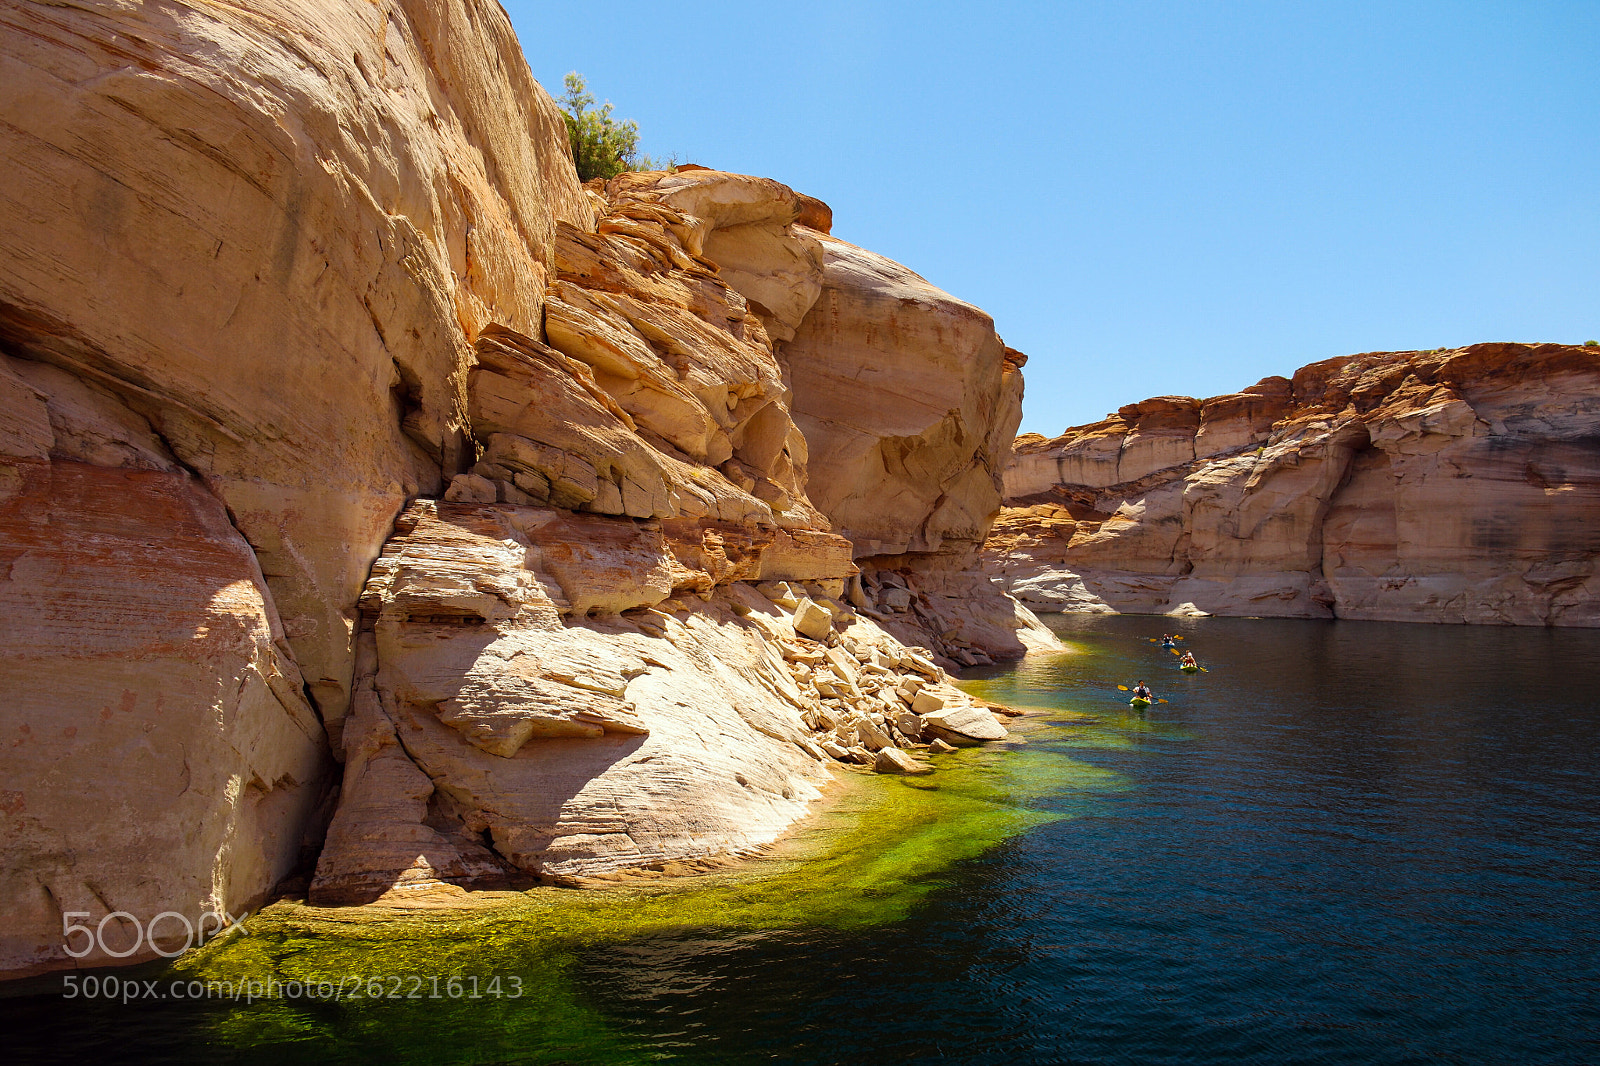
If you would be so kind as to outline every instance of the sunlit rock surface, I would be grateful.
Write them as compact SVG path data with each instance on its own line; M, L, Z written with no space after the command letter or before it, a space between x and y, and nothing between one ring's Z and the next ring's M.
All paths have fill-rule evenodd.
M323 727L310 705L254 556L215 498L188 471L112 467L15 455L0 458L0 574L0 629L6 634L0 676L5 696L0 712L0 808L5 840L0 867L0 967L17 972L61 963L88 946L82 933L63 939L64 914L87 913L92 929L110 912L123 912L143 923L168 910L180 913L160 928L182 941L183 921L251 908L304 858L305 839L328 769ZM112 920L97 943L114 953L142 946L131 924ZM83 958L90 966L114 961L96 949Z
M771 842L806 811L832 759L877 766L882 749L919 743L923 725L911 702L938 690L970 742L1006 735L996 717L949 686L926 644L957 638L944 623L931 633L914 614L879 625L854 558L857 549L809 499L811 450L794 417L784 358L766 326L802 317L776 294L799 288L806 304L821 288L820 238L796 223L803 199L775 182L705 170L628 175L589 188L594 227L562 227L543 341L498 326L483 331L468 384L470 421L483 458L452 481L444 503L419 502L403 515L363 597L370 653L357 679L357 717L344 741L345 790L310 892L319 902L367 901L399 885L577 881L618 869L741 854ZM738 268L726 274L706 254L724 228L737 231ZM988 602L1004 604L1012 635L1019 608L984 581ZM767 297L746 297L729 279Z
M793 410L808 443L811 499L852 542L864 575L852 591L853 601L894 632L919 637L952 665L980 664L1057 646L1055 639L1025 608L999 590L979 568L975 556L1002 501L1001 471L1021 418L1023 355L1005 346L988 314L934 287L909 269L875 253L818 233L825 256L821 295L784 351L794 390Z
M878 752L923 731L914 701L931 697L961 736L979 741L1006 735L995 716L950 685L925 653L907 647L836 602L822 629L802 633L796 624L828 594L819 584L729 582L702 591L695 546L666 537L657 523L608 518L606 534L550 536L577 516L525 505L420 503L408 510L375 569L363 602L371 622L352 720L344 735L345 789L310 891L315 903L368 902L393 889L439 882L484 887L549 880L571 883L626 867L665 868L674 862L745 853L772 842L818 798L831 757L875 766ZM589 555L583 567L552 565L576 543ZM605 608L578 609L603 595Z
M388 5L257 0L243 5L62 5L20 2L0 8L0 138L7 165L0 201L0 337L9 353L56 366L115 395L147 417L176 459L201 474L256 551L300 664L323 713L337 719L348 699L354 598L395 515L409 497L439 491L441 470L462 463L466 444L465 374L476 333L490 322L538 333L558 220L586 217L557 108L531 78L505 15L486 0L406 0Z
M1216 614L1576 626L1600 626L1600 351L1560 345L1484 344L1448 351L1368 354L1324 361L1236 394L1203 400L1166 396L1125 407L1107 420L1051 439L1019 438L1007 479L1009 501L986 546L987 563L1017 597L1036 610L1167 612L1186 604Z

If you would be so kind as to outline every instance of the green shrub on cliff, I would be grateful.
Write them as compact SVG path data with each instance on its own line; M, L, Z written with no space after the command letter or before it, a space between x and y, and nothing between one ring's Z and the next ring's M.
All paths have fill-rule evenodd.
M588 92L584 78L578 72L569 72L564 79L566 92L560 102L579 179L584 182L595 178L610 178L624 172L671 168L677 157L662 162L637 153L638 125L631 120L619 122L612 117L613 105L608 101L596 110L594 96Z

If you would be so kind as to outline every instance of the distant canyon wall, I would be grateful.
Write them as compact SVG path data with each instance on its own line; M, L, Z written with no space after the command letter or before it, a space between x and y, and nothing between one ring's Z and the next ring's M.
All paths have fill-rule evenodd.
M1100 423L1070 429L1054 439L1019 437L1005 475L1007 504L984 549L986 564L1020 600L1039 611L1203 612L1230 615L1565 626L1600 626L1600 350L1565 345L1482 344L1454 350L1364 354L1319 362L1237 393L1202 400L1168 395L1129 405Z
M1020 411L1022 357L1003 346L988 317L891 262L832 237L828 207L770 180L692 168L578 185L558 109L531 77L503 11L486 0L73 7L2 0L0 16L0 125L8 166L0 185L0 574L4 863L0 867L0 973L65 966L62 914L243 912L299 870L314 901L357 902L399 887L561 881L748 852L802 816L836 758L909 769L901 748L1004 736L999 720L946 683L943 667L1014 657L1053 638L976 568Z

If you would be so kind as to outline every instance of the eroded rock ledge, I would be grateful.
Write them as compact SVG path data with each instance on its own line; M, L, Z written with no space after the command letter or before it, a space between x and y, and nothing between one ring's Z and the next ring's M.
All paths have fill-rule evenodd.
M1023 602L1040 611L1202 612L1235 615L1577 626L1600 626L1600 351L1564 345L1482 344L1456 350L1369 354L1326 360L1235 394L1201 400L1167 395L1127 406L1103 422L1071 429L1055 439L1019 437L1006 476L1007 504L985 547L986 563Z
M818 798L830 758L874 764L935 740L965 742L1002 738L1006 732L991 713L954 688L924 650L905 647L838 599L840 581L714 581L697 563L698 546L672 539L653 521L585 519L541 507L423 502L407 509L362 598L372 623L362 635L354 714L344 732L344 792L309 895L315 903L369 902L393 888L444 882L471 888L575 880L598 873L750 851L774 840ZM911 760L884 769L916 770Z

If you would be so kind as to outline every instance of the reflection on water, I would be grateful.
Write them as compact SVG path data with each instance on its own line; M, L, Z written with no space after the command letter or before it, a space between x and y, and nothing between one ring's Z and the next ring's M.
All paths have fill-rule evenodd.
M94 1007L43 997L0 1000L24 1058L81 1062L85 1054L183 1061L647 1062L852 1062L941 1058L974 1063L1600 1062L1595 983L1600 976L1600 787L1596 783L1600 634L1521 629L1220 619L1058 619L1069 652L985 671L966 685L988 699L1037 710L1009 747L948 755L928 780L855 779L846 800L786 857L728 876L646 892L535 892L477 915L388 920L278 908L244 941L183 961L187 974L454 973L521 975L529 994L517 1000ZM1147 637L1176 626L1210 673L1187 676ZM1135 714L1116 687L1144 677L1169 702Z

